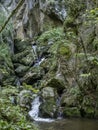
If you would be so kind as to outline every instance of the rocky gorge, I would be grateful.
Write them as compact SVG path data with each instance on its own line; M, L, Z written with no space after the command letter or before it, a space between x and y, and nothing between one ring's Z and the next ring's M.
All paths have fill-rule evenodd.
M33 120L28 114L32 107L31 104L35 97L39 96L40 98L39 114L38 116L42 118L52 118L52 119L60 117L62 118L71 117L79 117L94 118L98 118L98 56L98 4L97 0L68 0L70 1L64 0L21 0L22 2L21 6L10 19L10 20L4 29L0 34L0 91L1 95L0 106L1 104L0 112L1 113L0 117L2 120L2 129L6 123L9 129L14 130L15 126L11 129L9 125L5 122L10 122L12 118L17 125L20 125L21 129L25 130L23 125L18 122L26 122L26 120ZM0 0L0 29L4 23L13 10L14 10L19 2L19 0ZM16 114L13 110L13 117L8 111L12 109L19 112ZM28 125L27 130L32 129L33 125L30 129ZM15 116L18 115L16 120ZM1 105L4 103L6 105ZM18 114L21 113L22 115Z

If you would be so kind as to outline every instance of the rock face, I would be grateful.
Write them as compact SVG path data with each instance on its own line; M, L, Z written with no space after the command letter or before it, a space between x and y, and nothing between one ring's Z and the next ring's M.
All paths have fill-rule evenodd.
M43 117L52 117L50 118L58 117L58 113L62 113L63 117L98 117L98 71L97 73L98 65L98 58L97 54L98 48L98 21L97 17L98 13L98 3L88 0L89 1L73 0L49 0L51 1L43 0L35 0L37 1L32 0L26 1L24 3L15 15L15 18L13 18L14 30L15 35L13 40L14 50L12 54L9 53L12 47L9 43L5 38L6 44L0 45L1 52L5 54L0 56L0 74L0 82L2 86L9 84L17 85L15 78L16 76L19 80L19 83L24 86L24 83L40 90L40 94L42 102L40 106L40 116ZM10 1L6 1L2 4L12 9L16 5L18 1L9 4ZM6 55L4 50L7 46L11 48L7 48ZM57 100L57 99L59 99L59 104Z
M62 4L62 0L61 2L53 0L54 1L50 1L44 0L46 1L40 0L41 1L37 0L35 1L33 0L28 0L30 1L25 1L25 2L21 8L18 12L16 16L15 23L14 22L16 32L16 36L21 39L26 39L24 38L28 37L32 39L35 36L41 33L46 30L50 27L55 27L53 26L59 25L65 20L66 14L65 6Z
M41 105L40 106L40 114L41 112L40 116L45 117L49 117L53 118L55 116L56 108L56 101L57 95L56 97L57 94L55 89L51 87L46 87L44 88L43 88L41 92L42 100L43 100Z

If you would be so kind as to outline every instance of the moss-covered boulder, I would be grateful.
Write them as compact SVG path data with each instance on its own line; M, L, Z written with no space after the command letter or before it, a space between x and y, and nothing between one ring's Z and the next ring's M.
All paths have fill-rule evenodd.
M1 77L0 75L0 81L2 85L4 85L13 84L15 80L14 66L13 65L11 57L10 49L8 45L9 44L3 43L1 43L0 46L0 73Z
M10 129L14 130L18 128L19 129L31 130L34 129L34 130L36 129L34 125L27 120L25 115L27 115L27 111L26 113L25 108L21 107L16 103L18 103L17 101L17 97L19 93L18 89L14 86L8 85L10 86L7 86L1 89L3 90L0 90L0 129Z
M28 109L29 111L31 107L31 103L33 99L32 92L28 90L23 90L19 93L18 100L18 104L22 107Z
M81 117L81 115L79 109L76 107L72 107L68 108L70 107L65 107L63 111L63 116L66 117Z
M25 74L22 78L20 78L21 83L25 82L25 83L29 84L33 84L34 83L38 80L39 80L43 77L44 73L44 72L43 68L42 68L38 66L39 67L31 67Z
M49 117L53 118L55 116L56 108L57 110L56 105L56 100L57 94L56 89L55 89L51 87L46 87L41 90L42 104L40 106L40 114L41 112L40 116L45 117Z

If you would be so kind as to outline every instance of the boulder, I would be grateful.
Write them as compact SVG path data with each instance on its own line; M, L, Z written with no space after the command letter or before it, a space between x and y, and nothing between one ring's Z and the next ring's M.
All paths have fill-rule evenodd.
M40 106L40 114L41 112L40 116L43 117L45 117L50 118L48 117L53 118L55 116L56 108L57 110L56 105L56 101L57 93L55 89L51 87L45 87L47 88L43 88L41 91L42 102Z

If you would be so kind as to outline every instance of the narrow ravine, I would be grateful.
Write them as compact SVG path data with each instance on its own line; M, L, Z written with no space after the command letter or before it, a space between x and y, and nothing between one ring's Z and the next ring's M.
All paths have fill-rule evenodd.
M98 83L98 4L97 0L29 0L0 0L0 31L1 29L0 38L0 130L6 129L9 130L19 130L23 129L28 130L36 130L36 127L34 127L34 123L37 124L39 130L97 130L98 128ZM20 8L17 7L18 4Z

